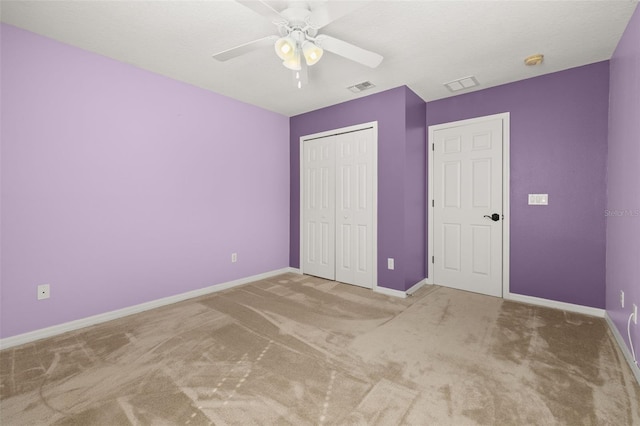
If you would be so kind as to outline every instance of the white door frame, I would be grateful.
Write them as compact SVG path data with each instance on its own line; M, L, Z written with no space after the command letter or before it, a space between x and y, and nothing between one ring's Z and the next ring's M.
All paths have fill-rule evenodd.
M313 134L301 136L299 140L299 220L300 224L299 233L299 264L300 272L304 275L303 264L303 251L304 243L303 238L304 234L303 229L303 203L304 199L303 192L303 142L306 140L316 139L346 133L372 128L373 130L373 170L372 183L373 225L372 231L373 235L372 248L373 290L378 289L377 270L378 263L377 254L377 239L378 209L378 121L374 121L331 130Z
M502 298L510 294L509 270L510 250L510 112L492 115L429 126L428 131L428 163L429 167L428 178L428 189L427 206L428 216L427 220L428 238L427 258L428 272L427 284L434 284L434 265L432 261L434 250L433 230L434 226L433 190L434 186L434 153L433 148L434 132L442 129L468 125L498 119L502 119L503 143L503 183L502 187L503 197L502 210L503 214L502 269Z

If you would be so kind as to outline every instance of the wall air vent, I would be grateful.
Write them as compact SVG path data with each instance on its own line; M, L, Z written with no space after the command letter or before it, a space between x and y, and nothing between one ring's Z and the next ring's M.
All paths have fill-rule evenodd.
M469 77L465 77L445 83L444 84L451 92L455 92L471 88L479 85L478 81L477 81L476 77L472 76L467 76Z
M366 90L373 88L375 85L369 81L367 81L348 87L349 88L347 89L354 93L359 93Z

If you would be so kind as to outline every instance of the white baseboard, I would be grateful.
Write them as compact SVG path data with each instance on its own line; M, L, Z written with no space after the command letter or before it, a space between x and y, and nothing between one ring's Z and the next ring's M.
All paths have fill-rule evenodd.
M640 383L640 368L634 363L632 355L623 336L622 336L607 312L605 312L605 319L618 345L631 369L635 377L639 385Z
M374 286L373 291L378 293L401 298L406 298L414 293L420 288L428 283L426 278L411 286L408 290L404 291L397 290L379 286Z
M299 268L288 267L287 270L287 272L293 273L297 274L302 275L302 270Z
M18 335L0 339L0 350L50 337L89 326L105 322L178 302L243 285L255 281L268 278L290 272L296 273L296 269L287 267L277 270L210 286L203 288L155 300L124 308L80 319Z
M406 291L407 296L409 296L416 292L419 289L425 285L429 284L427 279L426 278L422 280L415 284L407 290Z
M376 285L373 287L373 291L382 294L390 296L402 298L406 298L407 296L406 292L402 291L379 286Z
M520 302L567 311L603 318L605 315L605 310L603 309L568 303L535 297L511 293L507 293L504 297L504 299Z

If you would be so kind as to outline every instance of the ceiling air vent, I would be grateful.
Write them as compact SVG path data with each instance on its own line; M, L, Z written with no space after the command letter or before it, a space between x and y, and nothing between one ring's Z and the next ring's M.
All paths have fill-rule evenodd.
M444 84L451 92L455 92L473 87L480 85L477 80L474 76L468 76L470 77L465 77L445 83Z
M348 87L349 88L347 89L354 93L358 93L372 88L376 86L375 85L369 81L367 81Z

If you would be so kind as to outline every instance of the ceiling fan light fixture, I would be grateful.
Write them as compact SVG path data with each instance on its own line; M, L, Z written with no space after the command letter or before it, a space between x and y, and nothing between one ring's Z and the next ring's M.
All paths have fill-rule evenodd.
M317 33L320 29L339 17L322 10L311 3L323 3L321 2L288 2L288 8L278 11L265 0L235 0L257 13L266 16L278 28L278 34L265 37L222 51L213 55L214 59L221 61L226 61L256 50L264 46L271 46L286 68L297 72L292 73L296 76L296 85L300 87L307 83L308 73L308 67L314 65L320 61L325 50L370 68L375 68L384 60L382 56L340 39Z
M283 61L291 60L296 54L296 42L291 36L285 36L287 37L282 37L277 40L274 45L276 53Z
M302 47L303 54L307 65L311 66L317 63L321 58L323 54L323 49L318 46L310 41L307 40L303 42Z

